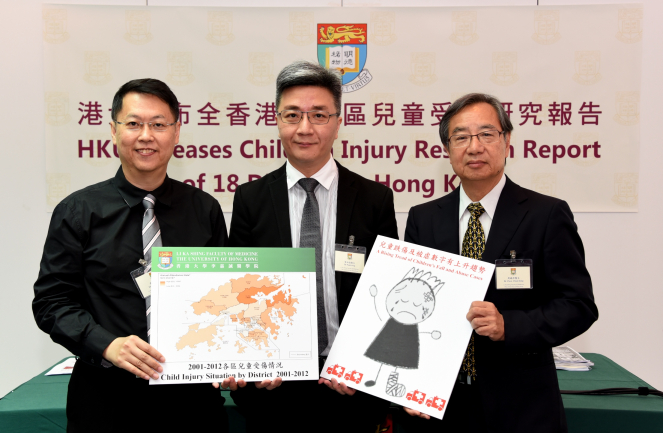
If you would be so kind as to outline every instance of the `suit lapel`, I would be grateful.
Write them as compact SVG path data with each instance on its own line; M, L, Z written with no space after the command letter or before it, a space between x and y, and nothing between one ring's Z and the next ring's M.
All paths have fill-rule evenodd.
M292 242L289 215L289 206L287 182L286 170L284 165L273 174L274 179L269 184L272 200L276 217L276 221L282 246L285 247L292 247Z
M507 177L506 183L499 199L491 226L482 260L491 263L503 256L509 242L528 211L523 204L527 199L524 190L514 183Z
M434 242L435 248L444 251L454 254L460 254L459 239L459 208L459 200L460 196L459 189L457 188L453 192L439 199L438 206L434 215L433 232Z
M352 173L341 165L337 163L339 173L337 203L337 215L336 224L335 243L347 244L352 233L349 233L351 219L357 193L357 189L353 186L354 182L352 178Z

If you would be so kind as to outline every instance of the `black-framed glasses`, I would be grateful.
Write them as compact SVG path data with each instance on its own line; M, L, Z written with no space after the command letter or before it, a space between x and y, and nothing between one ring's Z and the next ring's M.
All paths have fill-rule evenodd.
M505 133L504 131L492 130L486 130L488 131L483 131L477 134L461 134L453 135L449 138L450 148L463 148L469 146L471 142L472 137L476 137L482 145L489 145L497 143L500 139L500 135Z
M169 126L174 126L177 122L170 123L160 122L145 122L129 121L125 122L115 121L116 124L124 125L127 130L132 131L138 131L143 129L143 125L147 125L152 130L158 132L163 132L167 130Z
M298 124L302 119L304 114L306 113L309 121L311 124L320 125L328 124L332 116L338 116L339 113L330 114L329 112L316 110L312 111L288 110L283 110L276 114L281 117L282 122L289 124Z

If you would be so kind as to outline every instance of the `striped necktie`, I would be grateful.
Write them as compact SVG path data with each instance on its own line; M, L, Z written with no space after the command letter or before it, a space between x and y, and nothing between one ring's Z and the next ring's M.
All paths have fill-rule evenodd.
M142 203L145 209L142 226L143 254L147 264L146 272L151 272L151 251L152 247L161 247L162 245L161 232L160 227L155 215L154 208L156 199L153 195L147 194ZM150 332L151 295L145 298L146 306L147 334L149 338Z
M327 326L324 299L323 273L322 264L322 236L321 232L319 207L317 199L314 192L319 183L316 179L310 178L302 178L297 183L305 190L307 195L302 214L300 237L300 248L315 248L316 276L317 312L318 334L318 354L320 355L326 348L328 344Z
M485 211L480 203L472 203L467 208L471 215L468 223L468 227L463 240L461 255L472 259L481 260L485 247L485 234L479 218ZM469 384L476 379L477 374L476 370L475 359L474 333L473 332L470 341L468 345L466 353L461 366L461 375L466 377L465 383Z

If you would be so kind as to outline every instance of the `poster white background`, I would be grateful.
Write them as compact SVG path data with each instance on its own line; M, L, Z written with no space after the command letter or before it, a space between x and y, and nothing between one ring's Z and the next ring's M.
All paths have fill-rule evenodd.
M473 301L484 298L494 270L494 265L405 242L395 241L379 236L356 289L321 375L329 380L333 377L325 369L341 364L347 374L357 370L363 374L359 385L342 377L337 379L358 390L422 412L439 419L443 417L446 407L436 408L427 400L448 402L473 329L466 319L468 307ZM396 323L414 324L400 320L408 314L417 313L416 302L431 305L413 287L425 287L424 282L434 291L432 313L416 325L418 339L418 368L397 367L388 364L386 360L392 359L373 342L383 337L382 332L392 317ZM400 346L394 341L392 348L399 348L406 353L415 353L414 345L405 343ZM408 306L402 316L387 310L399 311L404 303ZM397 373L396 388L390 380L392 372ZM407 278L415 280L412 286L400 283ZM415 255L399 252L404 248L416 251ZM364 355L375 344L372 357ZM367 381L376 381L372 387L366 387ZM426 395L416 399L414 393ZM376 289L375 298L370 291ZM380 358L384 364L373 358ZM436 331L438 338L432 337Z
M68 355L67 351L56 344L35 326L30 305L33 295L32 286L37 276L39 262L50 216L46 211L45 149L42 14L42 0L12 2L4 0L0 4L6 19L0 31L2 60L0 64L0 86L4 103L0 108L3 139L1 144L3 168L0 172L3 187L2 198L4 212L0 226L0 242L5 249L0 266L4 283L0 292L0 332L3 354L0 360L0 396L6 393ZM663 245L663 232L656 224L663 212L663 195L661 191L663 151L660 142L660 120L663 116L663 82L663 60L660 55L663 50L663 4L656 0L629 3L644 3L643 65L641 95L640 205L637 213L581 213L575 215L586 250L587 264L593 279L600 319L588 332L568 343L578 351L602 353L659 389L663 387L663 371L659 368L663 355L663 318L660 313L663 297L656 271L660 265L658 255L649 253L653 245ZM489 3L493 5L535 5L536 1L439 1L425 1L426 6ZM593 1L589 0L569 1L539 0L541 5L606 3L607 0ZM145 1L86 1L70 3L144 5ZM399 213L397 217L401 238L405 229L406 213ZM333 0L309 1L305 5L329 7ZM207 5L237 5L241 2L207 1ZM302 6L302 2L278 1L279 6ZM277 3L243 0L241 6ZM424 1L400 0L400 5L408 7ZM170 4L195 5L203 2L181 1ZM357 3L344 0L346 6ZM389 1L388 6L397 6L396 2Z

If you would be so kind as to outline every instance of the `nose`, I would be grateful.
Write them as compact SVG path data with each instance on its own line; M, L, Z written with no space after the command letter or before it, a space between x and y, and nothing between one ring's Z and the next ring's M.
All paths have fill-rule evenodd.
M303 114L302 118L298 124L297 131L298 134L301 134L306 135L311 133L312 131L312 125L309 120L308 115L308 113L303 113Z
M147 123L143 123L140 128L139 136L139 140L144 141L149 141L153 139L152 129Z
M483 149L483 143L481 143L477 135L471 135L470 138L470 142L467 148L467 152L472 153L476 153Z

